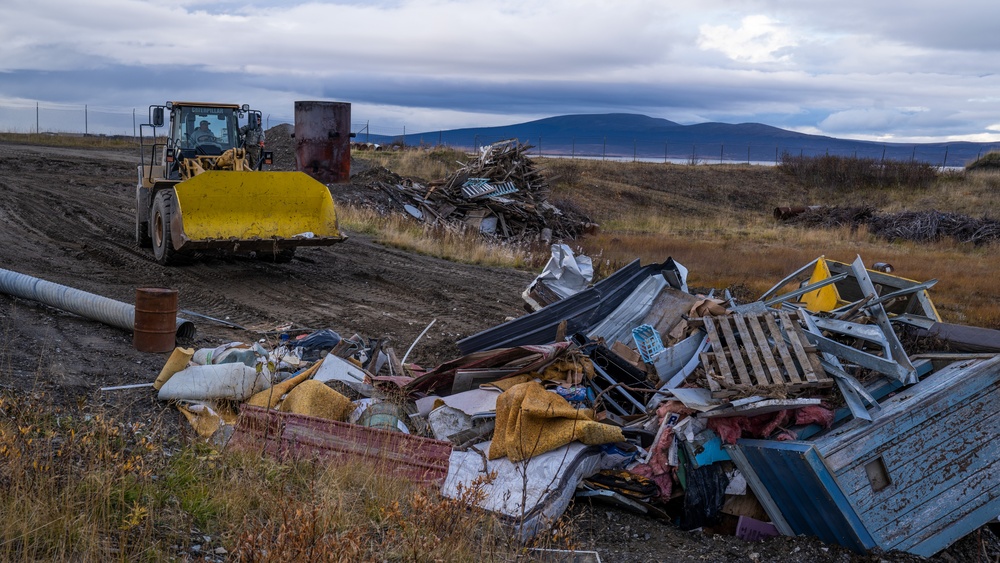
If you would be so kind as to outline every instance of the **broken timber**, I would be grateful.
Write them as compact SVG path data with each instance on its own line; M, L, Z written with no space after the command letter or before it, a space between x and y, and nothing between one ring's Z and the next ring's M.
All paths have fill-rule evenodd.
M805 338L800 328L784 310L775 314L770 313L707 317L701 319L710 344L710 350L702 353L701 358L713 398L724 398L761 388L781 387L790 392L808 388L833 386L834 381L823 371L816 349Z

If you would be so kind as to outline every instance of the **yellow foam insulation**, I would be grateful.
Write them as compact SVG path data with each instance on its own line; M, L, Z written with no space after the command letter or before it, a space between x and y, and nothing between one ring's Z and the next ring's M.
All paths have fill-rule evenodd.
M348 398L327 386L323 383L315 380L307 380L295 386L281 403L278 410L285 412L314 416L326 419L345 422L356 407Z
M235 424L236 414L210 403L181 401L177 403L178 410L183 414L197 434L203 438L208 439L224 424Z
M540 383L532 381L513 386L498 397L496 427L488 455L491 460L506 456L513 462L518 462L576 441L589 445L594 445L624 441L624 435L619 427L594 421L592 411L588 409L576 409L558 394L545 390Z
M269 388L259 392L250 397L246 402L248 405L271 409L275 408L281 400L282 396L289 392L295 387L312 376L318 369L323 360L320 360L312 366L301 373Z
M181 370L185 369L193 356L194 352L194 348L188 348L176 347L173 351L154 382L152 387L158 391L168 379Z
M530 381L539 376L535 373L529 373L514 376L488 383L482 384L479 388L486 389L497 389L501 391L506 391L516 385Z
M560 358L545 368L541 375L541 379L551 381L564 381L571 385L578 385L593 378L594 376L594 370L590 358L580 355L571 355L571 356Z

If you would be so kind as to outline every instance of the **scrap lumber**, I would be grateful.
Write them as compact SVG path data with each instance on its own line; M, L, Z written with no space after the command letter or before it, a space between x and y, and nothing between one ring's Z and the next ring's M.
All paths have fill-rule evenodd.
M561 209L547 201L552 190L542 172L526 154L531 146L511 139L483 147L478 156L445 179L427 185L389 173L360 175L353 180L364 182L368 177L370 187L384 194L383 205L400 211L409 206L422 212L419 219L429 224L455 230L474 230L500 240L515 242L539 239L545 230L551 232L550 238L572 240L597 227L588 217L573 210Z

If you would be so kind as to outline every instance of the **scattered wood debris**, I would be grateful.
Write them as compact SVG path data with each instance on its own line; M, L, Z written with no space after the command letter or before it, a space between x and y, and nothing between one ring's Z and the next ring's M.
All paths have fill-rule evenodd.
M425 185L407 178L389 179L386 174L370 174L370 186L384 192L390 200L389 206L408 213L419 220L448 228L471 229L507 241L525 241L538 239L548 242L561 239L572 240L585 233L596 231L597 225L586 216L573 210L561 209L547 201L551 190L545 178L526 153L532 147L512 139L483 147L477 159L463 166L448 178ZM355 182L364 179L356 176Z
M788 208L791 212L783 214L778 218L788 223L811 227L832 227L847 226L854 228L865 226L872 234L887 240L933 241L948 238L977 245L986 244L1000 239L1000 220L987 217L976 218L961 214L933 210L927 211L912 211L897 213L879 213L872 207L809 206L798 209Z

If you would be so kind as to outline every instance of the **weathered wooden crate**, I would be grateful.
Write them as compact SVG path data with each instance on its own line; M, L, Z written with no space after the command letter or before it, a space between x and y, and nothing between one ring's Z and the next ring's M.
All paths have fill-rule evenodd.
M833 381L823 370L816 350L806 339L800 328L784 310L775 313L745 314L715 317L708 316L701 319L712 349L701 354L701 359L713 397L723 398L760 388L785 387L790 393L808 388L833 386Z
M881 402L881 409L874 421L852 418L809 441L742 440L726 448L777 527L786 535L813 535L863 552L876 546L886 551L898 550L929 557L996 518L1000 511L1000 372L1000 355L991 358L956 361L911 387Z

